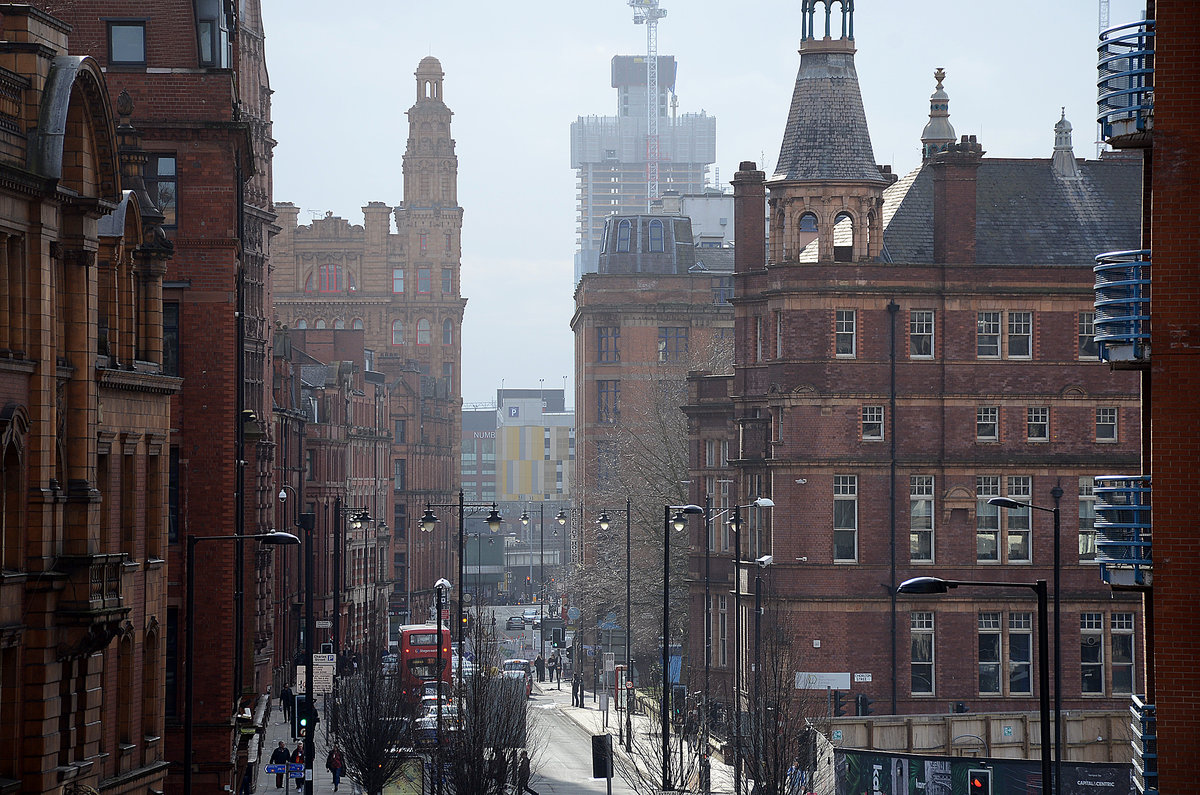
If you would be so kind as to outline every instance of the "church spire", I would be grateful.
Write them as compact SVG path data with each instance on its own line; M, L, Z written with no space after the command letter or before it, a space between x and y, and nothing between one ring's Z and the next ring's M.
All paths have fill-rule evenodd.
M921 137L923 162L929 162L937 152L943 151L956 140L956 134L949 120L949 98L942 85L946 75L944 68L938 67L935 72L936 88L930 98L930 107L929 120L922 133Z

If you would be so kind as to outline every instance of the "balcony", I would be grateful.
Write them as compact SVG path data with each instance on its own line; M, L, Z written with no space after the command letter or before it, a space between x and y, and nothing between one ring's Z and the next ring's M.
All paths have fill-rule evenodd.
M1095 317L1094 334L1102 358L1117 367L1138 367L1150 360L1150 286L1151 254L1149 250L1106 252L1096 257L1095 276Z
M1156 717L1155 704L1145 704L1136 694L1132 699L1130 710L1133 719L1130 725L1131 731L1131 744L1133 748L1132 762L1134 770L1134 781L1140 793L1144 795L1158 795L1157 772Z
M1152 584L1151 513L1151 485L1149 476L1119 476L1100 476L1095 478L1096 548L1096 560L1100 565L1102 579L1112 586L1135 587L1147 587Z
M1153 92L1154 20L1147 20L1108 29L1101 33L1098 49L1098 119L1103 140L1116 148L1149 146L1153 123Z

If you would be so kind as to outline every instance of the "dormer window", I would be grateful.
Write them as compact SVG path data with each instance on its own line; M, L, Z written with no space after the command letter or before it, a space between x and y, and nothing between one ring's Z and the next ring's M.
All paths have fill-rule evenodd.
M662 221L656 219L651 221L649 225L649 252L654 253L660 253L665 251L664 234L664 230Z

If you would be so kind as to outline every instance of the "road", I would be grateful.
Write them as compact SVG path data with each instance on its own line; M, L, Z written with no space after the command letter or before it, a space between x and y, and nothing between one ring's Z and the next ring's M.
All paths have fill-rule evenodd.
M591 736L577 722L563 712L571 698L568 690L564 691L551 690L544 694L535 693L531 703L532 711L536 716L534 733L537 750L534 755L534 772L530 785L539 795L581 793L607 793L605 779L591 779ZM612 789L613 795L633 795L634 791L619 778L613 778Z

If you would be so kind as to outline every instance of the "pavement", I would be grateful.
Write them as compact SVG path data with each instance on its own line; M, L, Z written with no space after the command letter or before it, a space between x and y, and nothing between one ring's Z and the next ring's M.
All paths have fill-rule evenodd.
M617 721L624 721L624 711L618 713L613 707L607 712L599 708L599 700L593 691L587 690L583 708L571 705L571 682L565 679L561 683L539 682L535 679L534 690L540 701L548 700L556 705L562 713L591 735L613 734L612 746L620 755L625 753L617 738L622 734ZM710 755L710 792L715 793L733 793L733 766L726 765ZM635 734L647 735L654 728L650 716L634 713L633 728ZM691 782L691 791L698 791L697 782ZM610 708L613 702L610 698Z
M284 720L282 705L275 699L264 734L265 738L262 750L262 758L258 766L258 779L256 792L271 795L275 793L294 793L303 791L304 778L294 779L285 778L285 786L277 789L275 785L276 777L274 773L265 773L265 768L271 755L282 739L290 752L296 748L296 742L291 737L290 725ZM323 733L319 723L314 740L315 757L313 768L314 784L313 793L334 793L331 774L323 765L328 750L323 739ZM352 782L343 777L338 793L342 794L355 795L356 789Z

